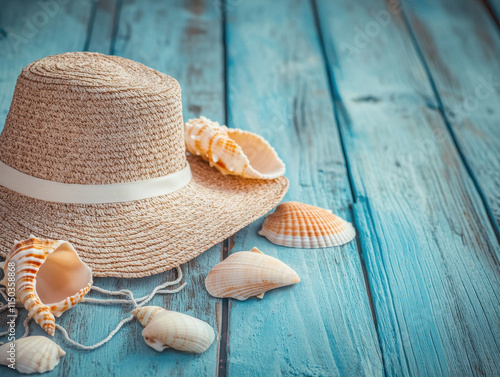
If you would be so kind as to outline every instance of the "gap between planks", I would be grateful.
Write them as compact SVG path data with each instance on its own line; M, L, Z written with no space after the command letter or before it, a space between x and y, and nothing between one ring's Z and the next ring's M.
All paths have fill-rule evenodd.
M492 210L488 202L488 200L474 172L457 139L457 137L449 119L444 109L443 103L430 68L426 60L422 50L404 9L403 3L401 5L401 17L408 33L411 41L419 59L424 69L433 93L438 105L438 109L440 116L441 116L455 148L465 169L481 199L484 208L497 239L497 241L500 245L500 228L496 221ZM493 259L499 262L494 252L492 255ZM497 23L498 26L498 20L494 18Z
M500 21L496 12L492 5L490 3L491 0L481 0L481 1L485 7L490 16L494 21L496 24L498 29L500 30Z
M328 67L328 61L325 44L319 18L318 8L315 0L310 0L316 31L319 41L324 68L328 79L328 85L333 104L334 115L336 126L338 130L340 138L343 157L344 157L353 204L357 203L358 199L353 178L352 177L348 154L346 152L344 141L343 132L340 126L339 111L345 114L345 108L337 88L334 75ZM369 281L365 262L362 256L360 237L358 231L356 237L357 249L362 269L365 286L369 302L370 309L377 334L379 344L381 344L378 328L378 323L373 301L372 292ZM356 218L353 213L352 204L349 209L354 223L356 223ZM383 369L385 374L385 365L383 364ZM381 360L384 364L384 359L382 356ZM358 229L358 224L355 224Z

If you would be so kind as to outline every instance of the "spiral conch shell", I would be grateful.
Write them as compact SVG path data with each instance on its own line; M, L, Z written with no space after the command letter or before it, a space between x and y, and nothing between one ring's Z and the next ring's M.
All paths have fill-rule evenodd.
M250 132L237 129L232 129L203 117L196 119L191 119L185 125L185 139L187 151L192 154L200 156L224 175L239 175L246 178L263 179L274 179L285 174L285 165L270 144L260 136Z
M148 307L136 308L131 312L141 323L145 327L142 333L146 343L156 351L160 352L167 348L172 348L181 351L196 353L203 353L208 349L215 339L215 333L211 326L205 322L185 314L166 310L162 308L154 306L146 306Z
M273 213L267 216L259 233L267 238L272 242L276 244L288 247L303 248L322 248L342 245L350 242L355 238L356 232L352 224L335 215L329 210L324 209L298 202L287 202L279 205Z
M223 261L216 265L206 278L205 283L206 288L210 295L217 297L228 297L240 300L245 300L251 297L263 298L265 292L269 290L295 284L300 282L300 278L294 270L284 263L273 257L264 254L254 247L251 251L244 251L235 253L231 255Z
M64 350L52 340L43 336L29 336L31 337L22 338L14 341L16 347L11 347L12 341L0 346L0 365L10 365L15 364L15 369L19 372L24 374L41 373L47 372L52 370L59 364L60 358L66 354Z
M55 318L81 301L91 288L92 284L92 271L80 258L72 246L67 241L42 239L31 236L28 240L16 242L3 264L4 278L0 284L8 286L8 277L11 263L15 263L15 278L16 298L29 311L29 315L51 336L55 334Z

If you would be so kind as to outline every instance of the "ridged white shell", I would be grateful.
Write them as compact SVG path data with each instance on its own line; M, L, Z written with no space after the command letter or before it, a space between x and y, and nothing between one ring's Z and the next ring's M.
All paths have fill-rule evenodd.
M69 309L81 301L91 288L92 284L92 271L80 258L72 246L67 241L41 239L31 236L28 240L16 242L3 264L4 278L0 284L7 286L7 272L10 261L15 263L16 298L29 311L29 315L50 335L54 335L55 329L55 316L59 317L63 312Z
M335 215L329 210L324 209L298 202L287 202L279 205L273 213L267 216L259 233L267 238L272 242L276 244L288 247L303 248L322 248L342 245L350 242L355 238L356 232L352 224Z
M166 310L162 308L157 306L146 306L144 307L140 307L135 309L131 311L131 314L135 316L140 322L143 326L147 326L154 316L160 311L164 311Z
M224 175L239 175L247 178L262 179L273 179L283 175L285 171L285 165L270 144L260 136L250 132L237 129L231 129L202 117L197 119L191 119L185 125L185 138L187 151L192 154L200 156Z
M234 253L218 264L214 268L207 276L205 282L207 291L214 297L228 297L240 300L245 300L251 297L263 298L265 292L272 289L295 284L300 282L300 278L294 270L284 263L273 257L265 255L256 248L254 248L250 251L245 251Z
M8 365L12 364L11 356L14 356L15 364L15 369L19 372L24 374L41 373L47 372L52 370L59 364L60 358L66 354L62 348L50 339L43 336L29 336L31 337L22 338L15 341L15 353L11 354L11 342L6 343L0 347L0 365Z
M203 353L208 349L215 339L215 334L211 326L203 321L188 315L163 309L159 307L149 306L135 309L131 312L145 327L142 333L146 343L156 351L160 352L167 348L172 348L182 351L196 353Z

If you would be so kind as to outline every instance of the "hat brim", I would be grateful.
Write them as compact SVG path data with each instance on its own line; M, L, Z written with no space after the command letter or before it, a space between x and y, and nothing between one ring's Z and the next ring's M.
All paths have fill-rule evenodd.
M1 221L0 244L0 256L5 257L12 247L15 239L26 239L31 234L43 238L67 240L72 243L82 259L92 268L94 276L132 278L144 277L167 271L192 259L264 215L272 209L282 200L288 189L288 180L284 177L271 180L258 180L222 175L198 157L188 156L192 172L192 181L184 188L168 195L131 202L93 205L85 204L65 204L41 201L24 196L0 186L0 217Z

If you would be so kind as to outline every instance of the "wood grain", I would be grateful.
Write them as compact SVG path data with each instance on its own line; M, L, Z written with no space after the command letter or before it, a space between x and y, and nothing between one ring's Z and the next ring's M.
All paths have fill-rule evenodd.
M259 133L269 140L286 163L290 189L285 200L296 200L331 209L345 218L352 220L351 204L352 200L345 163L334 117L327 77L312 13L309 3L304 1L239 2L227 8L228 125ZM382 363L356 242L343 247L323 249L293 249L276 246L256 234L262 223L262 219L236 234L232 252L248 250L255 246L265 253L278 258L294 268L302 279L298 285L266 293L263 300L252 298L242 302L231 300L228 366L229 376L298 376L383 375Z
M392 376L417 376L498 375L500 371L496 356L499 352L500 278L497 258L499 249L494 231L479 195L464 165L444 122L426 72L409 34L399 8L388 9L384 1L359 1L355 3L346 0L336 2L318 1L318 11L336 98L337 112L356 196L355 216L377 316L378 331L382 348L386 374Z
M183 90L184 118L188 118L204 114L215 119L224 119L224 97L222 25L217 9L210 7L210 1L196 1L191 4L180 1L167 3L159 1L126 1L121 6L118 23L114 36L113 28L116 6L114 2L106 1L98 3L95 12L95 19L87 42L89 50L108 53L113 46L117 54L143 63L175 77L180 83ZM68 346L58 332L54 339L68 352L58 367L46 376L101 376L105 375L178 376L207 376L216 375L218 367L218 340L202 355L187 354L171 350L158 353L146 345L141 335L142 327L136 320L125 326L107 345L90 352L76 350ZM222 246L218 245L183 266L187 287L177 295L156 297L151 303L194 316L208 322L218 334L221 326L219 313L221 300L210 297L204 288L204 278L213 266L220 261ZM105 337L127 313L133 307L126 305L101 306L88 304L80 304L58 319L58 323L65 327L74 339L85 344L93 344ZM84 23L79 30L74 27L74 15L70 14L65 17L66 23L47 24L45 31L49 36L57 30L59 50L51 50L44 40L39 49L16 64L20 66L50 53L84 49L88 26ZM141 279L97 278L94 284L110 290L129 289L139 297L148 293L163 280L172 280L177 276L173 270L163 274ZM76 15L84 9L92 15L90 2L71 9ZM11 85L17 76L10 71L5 75ZM61 29L81 33L78 39L71 33L61 33ZM43 334L37 326L32 324L33 334ZM2 111L9 106L10 99L2 101ZM26 10L19 7L19 15L26 15ZM14 372L7 371L5 375L18 375ZM11 67L11 62L2 65ZM87 22L93 18L89 16Z
M86 42L85 51L98 52L105 54L110 54L115 36L117 25L114 21L119 22L119 17L115 17L119 15L120 9L121 1L117 0L98 0L94 2L94 6L92 12L92 17L89 24L88 38Z
M497 26L485 7L481 2L440 0L431 2L427 1L413 2L409 1L404 7L414 34L427 64L445 116L469 170L484 199L499 237L500 236L500 129L498 125L500 98L500 36Z

